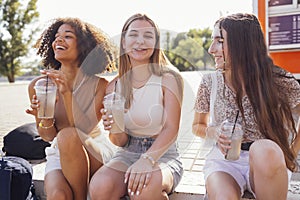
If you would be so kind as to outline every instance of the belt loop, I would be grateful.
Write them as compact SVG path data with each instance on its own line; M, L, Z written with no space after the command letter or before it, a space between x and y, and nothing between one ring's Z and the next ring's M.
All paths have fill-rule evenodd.
M128 137L128 140L126 145L124 146L127 147L130 145L130 144L132 136L128 134L127 133Z

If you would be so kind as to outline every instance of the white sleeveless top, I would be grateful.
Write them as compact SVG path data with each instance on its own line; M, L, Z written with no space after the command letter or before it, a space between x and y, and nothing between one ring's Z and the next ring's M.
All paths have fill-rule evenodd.
M125 115L125 127L128 132L128 134L136 137L140 137L151 136L159 134L163 126L164 122L163 94L162 87L162 77L154 75L151 75L147 83L142 87L137 89L133 87L133 100L130 107L128 111Z

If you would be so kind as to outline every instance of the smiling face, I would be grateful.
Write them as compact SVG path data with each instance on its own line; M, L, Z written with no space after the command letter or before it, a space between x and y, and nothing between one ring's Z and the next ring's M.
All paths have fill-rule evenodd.
M230 68L229 60L227 54L228 56L228 52L227 39L226 41L227 36L227 32L223 29L222 30L222 36L219 28L218 26L220 25L216 25L212 33L212 42L209 48L209 53L213 55L215 59L215 67L219 69L228 69ZM225 62L225 66L224 64Z
M122 46L126 53L129 55L132 66L140 65L149 63L151 57L154 51L155 46L156 42L156 38L155 29L148 21L144 20L134 20L129 26L124 37L123 39L122 37Z
M75 62L73 61L77 59L78 54L77 45L77 38L74 30L71 26L67 24L64 24L60 26L55 35L55 39L52 43L52 47L54 51L55 57L55 59L62 63L65 62Z

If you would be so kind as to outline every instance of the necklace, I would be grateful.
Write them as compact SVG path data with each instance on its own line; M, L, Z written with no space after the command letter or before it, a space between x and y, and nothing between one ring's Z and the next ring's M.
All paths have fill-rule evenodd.
M147 77L146 75L146 78L142 80L138 80L133 77L135 76L131 76L133 81L141 83L142 82L143 82L147 81L150 77L152 75L148 75Z
M146 79L139 81L140 80L135 80L132 76L132 86L137 89L141 88L146 85L149 80L151 76L151 75L146 78Z

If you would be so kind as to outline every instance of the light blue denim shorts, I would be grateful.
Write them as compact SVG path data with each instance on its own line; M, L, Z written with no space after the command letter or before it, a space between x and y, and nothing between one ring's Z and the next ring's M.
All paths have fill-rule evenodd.
M130 166L140 158L141 154L145 153L151 146L155 140L154 138L148 137L139 137L129 136L129 138L128 142L126 146L118 150L111 160L112 161L120 161L127 165L128 167ZM165 166L167 166L170 170L173 176L173 185L172 189L172 193L176 187L179 183L182 177L183 173L183 168L182 163L179 159L179 156L180 157L178 152L176 143L175 143L170 146L168 150L157 162L159 163L160 167Z

